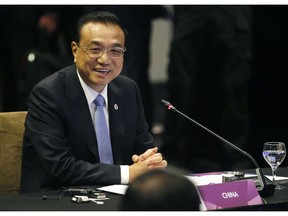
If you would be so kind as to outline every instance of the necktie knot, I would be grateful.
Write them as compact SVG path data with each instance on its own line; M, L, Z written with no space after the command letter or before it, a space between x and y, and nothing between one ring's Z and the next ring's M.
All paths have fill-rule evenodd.
M100 94L99 94L94 101L95 105L98 106L104 106L105 102L104 97Z

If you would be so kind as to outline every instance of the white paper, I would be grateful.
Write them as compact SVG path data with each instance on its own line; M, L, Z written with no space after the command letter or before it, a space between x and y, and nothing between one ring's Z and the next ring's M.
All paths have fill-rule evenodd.
M211 175L195 176L184 176L186 177L191 181L197 186L203 185L216 184L222 183L222 175L220 174L218 175Z
M97 189L101 191L110 192L112 193L124 195L125 194L128 187L128 185L108 185L110 186L106 186L98 188Z

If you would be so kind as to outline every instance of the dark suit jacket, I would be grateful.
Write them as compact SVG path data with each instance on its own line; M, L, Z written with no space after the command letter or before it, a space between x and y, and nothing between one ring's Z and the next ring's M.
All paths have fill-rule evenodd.
M89 109L85 95L76 73L76 68L74 65L63 69L53 74L42 81L33 89L30 95L23 144L22 172L20 193L50 190L54 190L63 186L88 185L99 185L120 184L120 165L130 165L132 162L131 158L133 154L142 154L146 149L154 147L152 135L148 132L148 126L145 120L143 108L139 90L135 82L128 78L120 75L111 82L108 86L110 135L114 160L115 165L99 164L99 158L96 137Z

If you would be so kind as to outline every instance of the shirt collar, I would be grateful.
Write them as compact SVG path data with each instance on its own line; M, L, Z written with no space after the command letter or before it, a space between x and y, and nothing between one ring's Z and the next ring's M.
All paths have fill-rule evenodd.
M95 99L98 95L99 94L100 94L104 97L106 106L108 103L107 87L108 85L105 86L103 90L99 93L86 84L81 77L77 69L75 70L77 70L77 74L81 85L84 91L88 104L89 105L91 105Z

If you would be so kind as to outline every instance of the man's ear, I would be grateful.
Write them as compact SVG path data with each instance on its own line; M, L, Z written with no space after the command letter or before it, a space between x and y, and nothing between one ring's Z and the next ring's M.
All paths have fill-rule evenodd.
M71 42L71 47L72 53L74 57L74 64L76 61L76 55L78 48L77 43L74 41Z

